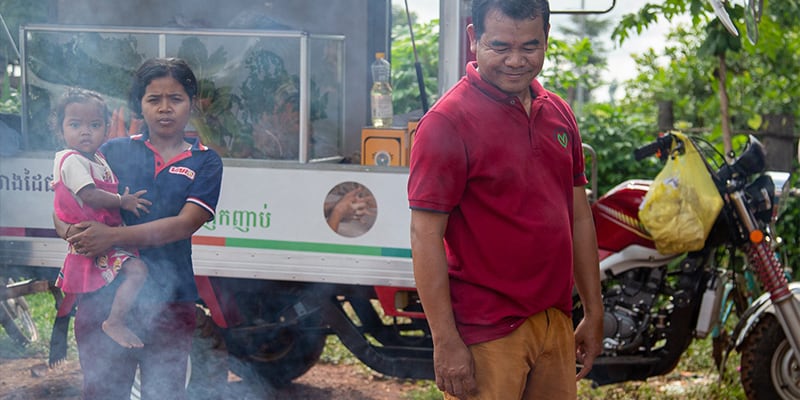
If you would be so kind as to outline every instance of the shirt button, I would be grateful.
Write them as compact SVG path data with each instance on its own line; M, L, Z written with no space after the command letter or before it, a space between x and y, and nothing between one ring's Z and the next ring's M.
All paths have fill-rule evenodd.
M511 100L510 102L512 105L516 103L516 101L515 100Z

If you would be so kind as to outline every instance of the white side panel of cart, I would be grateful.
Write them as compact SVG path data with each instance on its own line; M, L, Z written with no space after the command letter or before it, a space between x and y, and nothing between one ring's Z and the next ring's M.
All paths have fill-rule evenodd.
M232 167L226 165L217 218L196 232L194 251L195 272L199 275L373 285L413 286L409 238L409 213L406 197L406 170L379 172L356 168L339 168L335 166L310 166L301 168L271 167ZM41 237L41 231L52 230L52 210L53 192L46 189L52 179L52 161L44 158L2 158L0 162L0 263L58 268L63 258L66 247L61 239ZM354 182L366 187L375 197L377 214L371 227L358 237L347 237L334 232L327 224L324 213L325 200L331 190L345 182Z
M371 172L359 170L298 169L225 167L222 192L216 221L205 226L198 231L197 236L226 239L224 245L195 245L195 267L198 274L286 280L396 286L413 286L410 256L409 221L410 216L406 195L407 174L403 172ZM375 199L377 207L374 224L361 235L354 237L343 236L333 231L327 224L324 213L324 202L329 193L341 183L357 183L369 189ZM243 223L243 214L250 215L249 223Z

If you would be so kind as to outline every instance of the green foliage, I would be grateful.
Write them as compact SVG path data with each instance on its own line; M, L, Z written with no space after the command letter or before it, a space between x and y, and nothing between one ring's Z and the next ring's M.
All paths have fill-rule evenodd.
M667 0L654 4L648 3L636 12L624 15L622 19L612 33L612 39L621 44L630 37L633 30L637 35L641 33L652 24L656 23L662 18L667 21L671 21L675 18L688 12L692 15L692 24L696 26L702 22L710 20L710 15L711 7L706 1L700 0Z
M629 179L653 179L661 167L657 159L651 158L636 162L633 158L633 151L638 147L654 140L657 133L654 128L654 123L645 119L639 114L629 112L622 106L617 106L606 104L590 104L578 119L583 142L593 147L597 155L599 196L604 194L613 187Z
M200 136L203 143L221 150L239 141L243 133L242 125L233 112L233 108L241 103L241 99L233 93L231 86L217 87L213 80L213 76L224 68L227 61L227 54L223 47L218 47L210 56L205 45L198 37L189 37L183 40L177 54L178 57L184 59L192 68L198 79L198 86L197 105L191 121Z
M48 355L51 332L56 311L52 295L48 292L41 292L24 297L31 309L31 315L39 334L39 339L26 347L22 348L12 341L0 326L0 357L12 358L23 357L41 357L43 362L46 362ZM69 348L67 354L67 359L77 359L77 349L72 328L70 328L68 339Z
M742 48L742 43L741 36L734 36L730 34L724 26L716 21L712 21L705 26L705 39L698 50L698 55L702 57L716 57L724 55L728 52L739 52ZM731 18L735 18L743 14L743 8L737 5L730 13Z
M0 12L7 25L13 41L13 44L7 36L4 29L0 28L0 65L5 66L7 63L18 59L19 42L19 28L21 24L42 23L46 23L49 13L48 9L51 5L51 1L47 0L0 0Z
M291 80L281 57L272 51L262 49L250 53L245 60L244 65L248 72L247 76L240 88L242 98L247 100L243 103L245 120L252 124L256 124L262 113L274 110L276 106L275 94L282 85Z
M607 66L607 39L604 34L611 26L611 20L599 17L580 14L570 16L571 25L563 24L556 26L558 32L551 32L549 39L549 45L546 65L554 65L543 71L545 81L550 81L544 86L560 94L572 105L576 112L580 113L584 104L591 102L593 91L602 85L602 72Z
M406 17L396 21L392 29L392 44L391 55L392 69L391 73L393 93L393 106L395 114L402 114L422 108L414 52ZM428 105L433 105L438 97L439 30L439 20L433 20L426 23L413 25L414 41L423 78Z
M21 114L21 99L18 91L9 84L10 79L7 75L3 81L2 95L0 95L0 113L7 114Z
M571 100L569 93L579 86L585 88L590 91L599 87L602 83L599 77L602 70L606 67L605 60L596 55L591 41L587 38L576 39L572 41L567 41L551 38L549 44L545 66L539 78L544 86L569 101Z
M410 400L439 400L443 399L443 395L441 391L437 388L434 381L422 381L417 384L421 387L411 391L402 397L405 399Z

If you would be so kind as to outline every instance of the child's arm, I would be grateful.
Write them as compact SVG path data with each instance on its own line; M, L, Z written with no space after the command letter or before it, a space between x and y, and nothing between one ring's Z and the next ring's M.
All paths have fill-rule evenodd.
M140 197L147 192L144 189L133 194L129 194L129 188L126 187L123 194L112 193L96 188L94 184L90 184L78 191L77 195L83 202L93 208L100 208L113 209L117 208L126 210L132 212L137 216L139 216L140 211L149 212L148 206L152 204L150 201Z

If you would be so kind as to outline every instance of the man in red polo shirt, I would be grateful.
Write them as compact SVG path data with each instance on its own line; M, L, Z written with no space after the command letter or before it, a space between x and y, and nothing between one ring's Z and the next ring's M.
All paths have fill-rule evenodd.
M410 166L408 193L411 211L411 243L416 284L433 335L436 382L447 398L501 399L567 399L576 397L575 360L582 364L577 380L586 375L601 350L603 308L600 291L596 240L592 215L585 192L584 157L577 123L568 104L534 80L543 66L549 30L549 6L546 0L473 0L473 24L466 29L477 61L468 65L467 73L424 117L418 126ZM586 314L574 332L571 316L573 284L577 287Z

